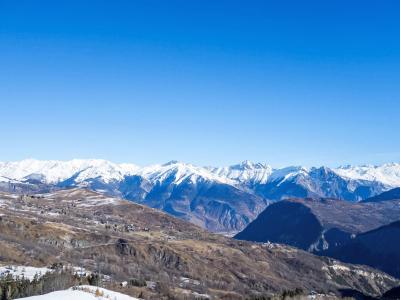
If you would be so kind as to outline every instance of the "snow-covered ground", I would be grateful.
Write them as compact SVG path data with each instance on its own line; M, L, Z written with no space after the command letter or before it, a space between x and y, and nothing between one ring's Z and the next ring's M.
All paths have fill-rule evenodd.
M48 272L50 272L53 270L44 267L42 268L33 267L27 266L0 266L0 277L6 276L10 273L14 278L18 277L20 278L24 277L26 279L33 280L36 274L39 278Z
M39 278L49 272L53 272L54 270L49 268L43 267L22 266L8 265L6 266L0 266L0 278L11 274L13 278L18 278L16 277L22 278L22 277L31 281L34 279L36 274ZM87 276L91 274L91 272L82 267L78 267L70 265L64 267L73 271L73 273L79 276Z
M112 291L106 289L93 286L84 285L71 288L67 290L58 291L38 296L34 296L25 298L20 298L18 299L31 300L137 300L139 299L124 294Z

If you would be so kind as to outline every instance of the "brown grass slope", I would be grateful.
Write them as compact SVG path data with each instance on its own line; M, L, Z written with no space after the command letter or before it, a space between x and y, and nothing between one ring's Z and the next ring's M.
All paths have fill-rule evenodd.
M298 288L307 292L336 293L341 289L354 289L370 295L376 296L400 284L397 280L381 272L365 267L345 264L326 258L317 257L309 253L286 246L274 244L260 244L238 241L218 235L209 233L189 223L182 221L156 210L126 201L107 197L87 190L74 189L55 192L34 197L0 193L0 263L8 263L41 266L59 262L72 264L108 275L115 281L127 280L131 278L156 282L158 287L156 291L143 288L141 296L148 298L157 298L166 297L186 299L193 292L210 295L214 299L244 299L262 295L269 296ZM181 277L191 278L189 282L183 283Z

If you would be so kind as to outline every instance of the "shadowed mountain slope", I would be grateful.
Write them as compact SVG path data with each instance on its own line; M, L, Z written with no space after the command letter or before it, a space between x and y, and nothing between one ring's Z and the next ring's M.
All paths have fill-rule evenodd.
M379 269L399 278L400 278L400 221L398 221L358 235L343 245L334 249L328 250L321 254L339 259L346 262L368 265Z
M374 197L369 198L362 201L360 201L366 203L369 202L375 202L388 201L393 200L400 199L400 188L396 188L382 193Z
M400 219L400 200L389 201L377 203L354 203L332 199L296 199L286 200L270 205L251 223L241 232L235 237L239 239L263 242L268 241L282 243L298 247L305 250L316 252L330 248L339 246L349 240L352 234L356 234L371 230L389 223Z
M350 263L365 264L382 270L394 276L400 276L400 200L389 200L378 202L354 203L331 199L293 199L275 203L266 208L260 215L241 232L234 237L241 240L264 242L269 241L294 246L321 255L333 257Z

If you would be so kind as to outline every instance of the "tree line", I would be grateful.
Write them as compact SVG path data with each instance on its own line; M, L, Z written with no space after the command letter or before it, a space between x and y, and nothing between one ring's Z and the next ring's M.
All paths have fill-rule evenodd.
M44 294L59 290L64 290L76 285L86 284L93 285L100 285L100 277L96 274L92 274L83 277L76 274L71 270L62 269L53 272L49 272L41 276L36 275L32 280L22 277L15 277L9 274L0 278L0 300L11 300L13 299L27 297Z

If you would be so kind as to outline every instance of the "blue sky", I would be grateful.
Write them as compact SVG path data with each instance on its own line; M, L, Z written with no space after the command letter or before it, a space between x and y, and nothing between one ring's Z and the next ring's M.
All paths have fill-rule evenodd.
M202 165L222 165L235 163L246 159L266 162L275 166L304 165L377 164L400 160L400 34L399 1L185 1L100 1L26 1L0 0L0 161L15 160L32 157L42 159L102 158L120 162L132 162L142 165L175 159Z

